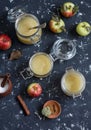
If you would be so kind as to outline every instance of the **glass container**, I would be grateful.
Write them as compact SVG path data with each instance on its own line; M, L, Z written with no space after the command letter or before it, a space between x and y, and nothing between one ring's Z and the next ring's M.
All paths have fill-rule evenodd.
M74 55L75 57L76 51L76 46L74 41L65 39L59 39L55 42L54 43L54 44L51 50L50 54L45 53L43 52L39 52L35 54L31 57L30 58L29 62L29 66L22 71L20 72L22 76L25 80L32 77L32 76L39 77L44 77L48 76L51 72L53 68L54 62L59 59L60 60L62 61L71 59Z
M31 14L27 13L24 12L26 12L26 8L20 6L16 6L18 7L15 7L11 9L8 11L8 15L7 17L10 22L15 22L15 26L16 34L19 40L20 41L25 44L32 45L30 44L34 44L40 41L42 34L42 29L40 28L34 29L30 29L36 26L39 26L40 25L39 21L37 17Z
M61 84L61 88L66 95L71 96L74 98L75 97L81 96L81 95L84 90L86 85L86 81L84 75L80 72L77 71L72 68L74 67L71 67L67 68L63 76L62 75Z

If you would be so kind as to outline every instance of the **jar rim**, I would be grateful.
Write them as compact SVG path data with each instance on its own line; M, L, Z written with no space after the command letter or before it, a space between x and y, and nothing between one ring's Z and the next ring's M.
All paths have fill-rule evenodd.
M27 36L23 35L20 33L19 32L17 28L18 28L18 24L21 19L25 17L31 17L37 21L38 25L40 24L38 19L35 15L27 13L26 13L19 15L19 17L17 19L15 23L15 27L16 31L18 34L19 35L22 37L27 38L34 36L39 30L39 27L37 30L34 34Z

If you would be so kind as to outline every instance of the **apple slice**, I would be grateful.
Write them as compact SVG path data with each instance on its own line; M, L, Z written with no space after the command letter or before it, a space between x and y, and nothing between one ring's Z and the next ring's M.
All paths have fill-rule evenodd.
M39 83L33 83L29 85L27 89L27 91L28 95L32 97L36 97L40 96L42 92L42 88Z

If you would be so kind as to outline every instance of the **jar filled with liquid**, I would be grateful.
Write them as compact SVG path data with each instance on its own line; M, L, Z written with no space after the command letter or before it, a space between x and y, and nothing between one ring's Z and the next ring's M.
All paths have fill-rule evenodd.
M63 76L61 82L61 87L64 93L68 95L69 96L77 97L81 95L81 94L85 88L86 83L85 78L82 74L82 73L79 72L73 69L68 69L70 70L66 70L66 72Z

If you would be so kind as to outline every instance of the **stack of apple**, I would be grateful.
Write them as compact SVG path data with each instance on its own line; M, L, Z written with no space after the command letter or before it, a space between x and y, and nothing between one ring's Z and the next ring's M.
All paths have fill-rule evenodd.
M53 16L52 18L49 22L49 27L52 32L57 33L61 33L61 32L65 31L65 24L63 20L61 19L62 18L56 15L55 17ZM71 2L67 2L63 4L60 8L60 12L64 17L69 18L75 15L78 11L78 6ZM88 36L86 35L90 34L91 30L91 27L89 23L87 22L82 22L78 24L76 28L76 32L81 36Z
M8 35L4 34L1 34L0 37L0 50L6 50L10 48L12 43L11 40L11 39Z

